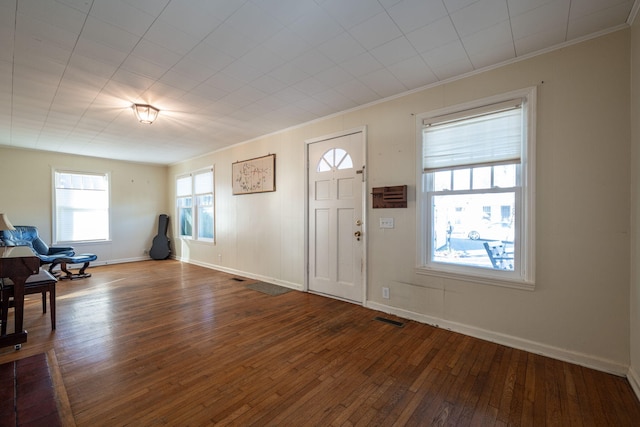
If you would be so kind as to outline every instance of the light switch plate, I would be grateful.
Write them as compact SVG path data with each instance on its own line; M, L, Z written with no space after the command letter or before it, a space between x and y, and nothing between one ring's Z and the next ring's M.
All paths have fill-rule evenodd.
M380 218L379 228L385 228L390 229L394 228L394 218Z

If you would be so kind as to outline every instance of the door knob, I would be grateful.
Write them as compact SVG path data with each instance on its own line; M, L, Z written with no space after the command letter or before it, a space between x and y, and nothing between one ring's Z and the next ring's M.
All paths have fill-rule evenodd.
M354 236L359 238L361 236L361 232L360 231L356 231L354 234Z

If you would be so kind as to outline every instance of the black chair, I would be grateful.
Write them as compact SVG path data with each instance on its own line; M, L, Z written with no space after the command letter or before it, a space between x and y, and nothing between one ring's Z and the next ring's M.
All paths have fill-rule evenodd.
M37 227L33 226L14 226L15 230L2 230L0 235L4 246L27 246L31 247L35 254L40 259L41 265L51 264L48 271L52 273L52 268L56 265L55 261L61 258L68 258L74 256L75 252L73 247L65 246L57 246L49 247L39 236Z
M55 301L56 297L55 287L57 280L52 274L45 270L40 270L39 273L31 276L25 281L24 295L37 294L42 294L42 301L43 313L47 313L46 300L46 293L49 292L50 302L50 306L51 326L52 330L56 330L56 305ZM14 299L14 285L11 280L4 278L2 282L0 290L0 318L1 322L0 335L6 335L7 330L8 308L13 307Z

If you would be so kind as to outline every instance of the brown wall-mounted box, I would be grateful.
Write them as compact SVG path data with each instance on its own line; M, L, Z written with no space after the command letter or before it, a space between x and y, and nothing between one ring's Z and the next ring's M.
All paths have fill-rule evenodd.
M379 187L372 189L372 200L373 208L407 208L407 185L403 185L401 186Z

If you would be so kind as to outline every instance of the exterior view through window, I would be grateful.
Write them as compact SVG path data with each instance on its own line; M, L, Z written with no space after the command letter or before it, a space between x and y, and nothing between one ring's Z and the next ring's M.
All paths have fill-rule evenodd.
M178 177L176 181L176 189L177 196L176 203L178 222L178 232L180 237L208 241L214 241L214 184L213 167L184 176Z

